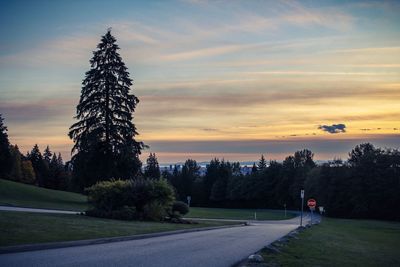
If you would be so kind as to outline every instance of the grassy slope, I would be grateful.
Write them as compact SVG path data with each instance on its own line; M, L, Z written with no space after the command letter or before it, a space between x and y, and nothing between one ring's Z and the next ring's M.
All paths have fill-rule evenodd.
M8 205L26 207L71 210L82 211L87 209L87 203L85 195L61 191L46 189L20 183L0 179L0 205Z
M123 221L95 218L78 215L48 214L18 212L0 211L0 246L5 246L34 243L78 240L108 237L123 236L166 231L194 228L213 226L226 225L231 223L214 222L208 221L190 225L153 222L127 221Z
M278 266L400 266L400 223L368 220L356 220L334 219L326 218L321 224L303 232L299 236L300 240L291 240L289 244L280 255L263 254L264 258L270 263L278 263Z
M209 208L205 208L191 207L189 214L186 215L186 217L201 218L227 219L254 220L254 212L257 211L257 220L281 220L286 219L293 218L295 215L291 213L287 212L287 217L284 216L284 211L276 210L262 210L240 209L227 209Z

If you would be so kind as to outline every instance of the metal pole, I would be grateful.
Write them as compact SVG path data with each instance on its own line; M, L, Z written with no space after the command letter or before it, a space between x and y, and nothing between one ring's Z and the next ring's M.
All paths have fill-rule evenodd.
M300 226L302 226L303 216L303 211L304 201L304 197L302 198L301 207L301 217Z
M313 209L311 209L311 224L312 226L313 218Z

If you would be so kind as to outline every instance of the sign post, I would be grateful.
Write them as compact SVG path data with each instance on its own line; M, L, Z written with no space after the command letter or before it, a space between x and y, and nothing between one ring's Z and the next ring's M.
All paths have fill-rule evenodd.
M286 204L286 202L284 205L285 215L285 219L287 216Z
M311 214L311 226L313 222L313 211L315 210L316 204L316 200L314 199L309 199L307 202L308 207L310 208Z
M319 206L319 211L321 216L320 217L320 221L322 221L322 215L324 211L324 207L323 206Z
M190 207L191 197L192 196L187 196L187 202L189 207Z
M302 226L303 214L304 198L304 190L301 190L301 217L300 226Z

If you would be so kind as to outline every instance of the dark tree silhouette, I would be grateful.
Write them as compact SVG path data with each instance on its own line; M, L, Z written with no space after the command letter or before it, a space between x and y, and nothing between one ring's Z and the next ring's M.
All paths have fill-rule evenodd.
M49 164L50 164L50 162L52 158L53 155L48 145L47 146L45 150L44 149L43 157L46 163Z
M0 177L4 178L8 175L11 170L11 162L10 143L8 140L7 128L4 124L3 122L4 120L1 114L0 115Z
M71 153L75 153L72 158L74 176L81 189L98 181L114 178L128 179L134 177L140 169L141 164L139 159L139 155L145 144L134 139L138 134L133 123L133 113L139 100L135 95L128 93L133 82L129 77L129 73L117 50L119 48L109 29L93 53L93 57L90 61L91 68L86 74L82 87L80 101L77 108L76 122L70 128L69 136L75 143Z
M37 182L40 187L45 187L46 185L47 172L47 168L44 160L39 148L37 144L36 143L29 154L28 152L27 158L31 161L35 174L36 174Z
M7 127L4 125L2 116L0 113L0 177L4 177L10 172L11 168L11 156L9 148L10 146L7 131Z
M257 166L257 170L259 171L263 171L267 168L267 164L265 159L263 154L262 156L261 154L261 157Z
M150 154L146 162L147 164L145 168L144 176L147 178L152 178L159 179L161 175L158 161L156 157L155 153L150 153Z
M251 170L252 175L253 174L257 173L257 167L255 163L254 162Z

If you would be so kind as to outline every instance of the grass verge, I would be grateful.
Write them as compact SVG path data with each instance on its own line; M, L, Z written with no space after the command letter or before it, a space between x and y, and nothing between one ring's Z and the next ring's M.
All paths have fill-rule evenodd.
M191 207L189 212L186 217L198 218L219 219L229 219L248 220L252 220L256 217L254 215L255 211L258 220L280 220L289 219L295 217L295 214L288 212L286 218L284 212L285 211L277 210L266 210L262 209L258 210L244 209L229 209L211 208L207 208Z
M0 205L7 205L25 207L37 208L58 209L65 210L82 211L87 209L87 201L86 196L79 194L69 192L47 189L15 182L6 180L0 179Z
M400 223L396 222L392 222L368 220L353 220L324 218L322 223L300 233L297 239L293 239L277 254L270 254L263 250L262 255L268 266L374 266L400 266L400 256L399 252L400 242Z
M68 241L133 235L196 228L218 226L233 224L229 222L203 221L198 224L178 224L154 222L126 221L122 221L96 218L79 215L49 214L31 213L4 211L0 211L0 246L6 246L47 242Z

